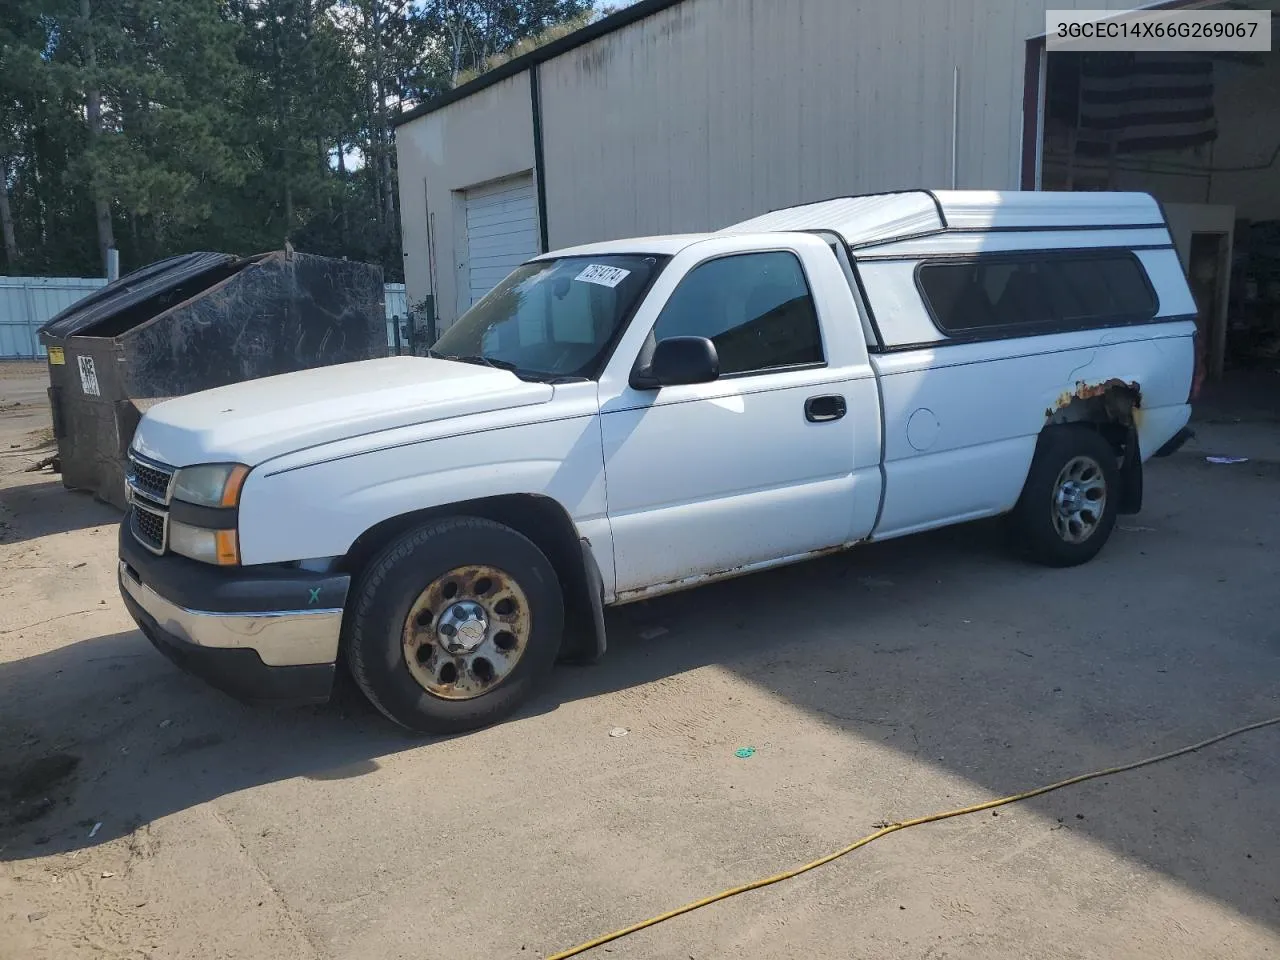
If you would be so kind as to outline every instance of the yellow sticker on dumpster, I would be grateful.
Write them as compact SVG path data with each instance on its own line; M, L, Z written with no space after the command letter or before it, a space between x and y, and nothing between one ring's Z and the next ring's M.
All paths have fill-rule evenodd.
M55 365L65 365L65 358L64 349L59 346L52 346L48 348L48 359L50 364Z

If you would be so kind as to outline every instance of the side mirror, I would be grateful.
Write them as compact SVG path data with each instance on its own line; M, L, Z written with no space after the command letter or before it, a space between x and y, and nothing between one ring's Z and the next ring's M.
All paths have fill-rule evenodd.
M718 379L720 370L716 347L711 340L703 337L682 336L663 339L656 344L648 368L635 386L652 389L660 387L711 382Z

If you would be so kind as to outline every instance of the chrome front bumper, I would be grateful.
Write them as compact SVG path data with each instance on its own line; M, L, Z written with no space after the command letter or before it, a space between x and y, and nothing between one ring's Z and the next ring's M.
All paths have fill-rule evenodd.
M252 650L268 668L318 664L333 664L337 657L343 612L341 608L333 608L227 613L192 610L169 601L136 577L125 562L119 563L119 578L122 591L153 620L158 627L172 638L194 647L223 650Z

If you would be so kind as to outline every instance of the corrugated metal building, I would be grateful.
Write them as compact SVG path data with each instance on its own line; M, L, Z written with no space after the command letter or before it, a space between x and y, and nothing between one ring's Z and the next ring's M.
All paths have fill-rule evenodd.
M1089 89L1081 53L1045 52L1045 16L1047 9L1129 9L1141 3L1100 0L643 0L595 24L532 52L406 114L396 132L408 302L433 301L441 326L446 326L519 262L542 250L626 236L714 229L775 208L840 195L920 187L1149 190L1166 203L1183 263L1200 276L1213 370L1220 371L1225 353L1233 239L1244 218L1264 237L1280 230L1280 167L1260 131L1280 130L1280 54L1203 56L1194 66L1212 77L1206 101L1185 106L1211 115L1199 145L1147 143L1130 151L1143 128L1117 132L1120 149L1109 158L1089 152L1089 121L1080 106ZM1240 317L1280 316L1280 286L1275 283L1275 303L1231 308L1231 329ZM1171 104L1152 101L1118 109L1128 117L1156 123ZM1207 8L1221 5L1175 0L1149 6ZM1136 73L1120 83L1152 95ZM1249 0L1240 5L1270 10L1276 0Z
M445 325L521 259L543 249L624 236L715 228L776 207L842 194L951 184L954 80L959 67L956 169L958 187L1015 188L1022 182L1024 99L1030 40L1043 35L1046 0L979 0L965 3L918 0L643 0L610 18L518 59L411 113L396 132L409 301L436 294L436 311ZM1030 49L1034 77L1043 45Z

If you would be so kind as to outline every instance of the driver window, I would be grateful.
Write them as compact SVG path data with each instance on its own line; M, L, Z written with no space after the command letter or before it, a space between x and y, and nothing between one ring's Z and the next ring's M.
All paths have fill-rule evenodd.
M678 285L655 322L654 335L657 340L678 336L697 336L709 338L717 347L722 377L824 362L824 357L816 310L801 264L793 252L775 251L726 256L696 266Z

